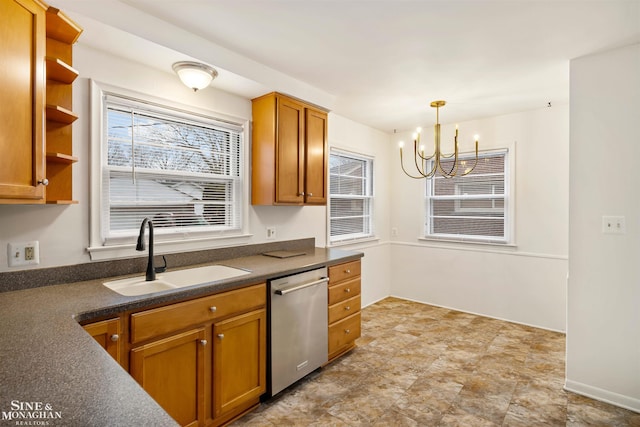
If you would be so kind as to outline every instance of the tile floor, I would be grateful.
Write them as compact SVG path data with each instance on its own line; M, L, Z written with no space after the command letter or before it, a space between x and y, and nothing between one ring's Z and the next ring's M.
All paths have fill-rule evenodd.
M232 425L235 426L540 426L640 426L640 414L563 391L565 359L565 338L562 334L394 298L388 298L364 309L362 315L362 336L353 352L300 381Z

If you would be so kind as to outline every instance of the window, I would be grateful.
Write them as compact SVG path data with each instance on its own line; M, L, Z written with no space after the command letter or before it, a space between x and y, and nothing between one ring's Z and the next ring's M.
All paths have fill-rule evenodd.
M439 238L459 240L470 240L500 243L509 243L509 228L508 197L509 191L507 150L480 153L476 167L468 175L445 178L439 175L426 181L426 198L427 212L425 236ZM475 154L460 156L460 170L475 163ZM453 160L442 162L445 170L451 169Z
M209 117L105 93L102 98L102 134L100 223L103 243L114 243L138 234L141 222L146 216L153 221L157 236L178 234L181 239L202 232L224 234L239 234L242 230L242 150L243 130L242 126L219 121Z
M345 242L343 241L365 238L373 236L372 218L373 200L372 170L373 166L373 159L340 151L332 150L330 155L329 166L329 188L330 203L329 216L329 243Z

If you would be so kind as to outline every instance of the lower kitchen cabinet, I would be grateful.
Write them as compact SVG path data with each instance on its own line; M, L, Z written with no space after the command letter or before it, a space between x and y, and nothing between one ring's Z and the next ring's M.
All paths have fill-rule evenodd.
M121 361L121 344L122 340L121 323L119 318L114 318L112 319L96 322L82 326L119 364Z
M266 321L266 283L256 285L134 313L130 317L130 349L129 372L154 399L182 426L218 426L228 423L258 405L260 396L266 391Z
M252 405L266 391L266 324L267 320L266 309L261 309L215 323L213 327L214 338L213 355L213 411L215 419L230 413L234 414L236 409Z
M355 347L355 340L361 336L361 260L350 262L329 267L328 310L329 331L328 336L328 357L329 363Z
M130 364L130 373L147 392L182 426L194 426L203 425L204 419L204 377L205 347L207 343L204 328L199 328L146 344L131 351Z

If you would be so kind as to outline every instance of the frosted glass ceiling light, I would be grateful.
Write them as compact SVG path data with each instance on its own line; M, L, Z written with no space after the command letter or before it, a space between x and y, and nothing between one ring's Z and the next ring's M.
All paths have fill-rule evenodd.
M417 128L416 132L412 135L414 150L413 156L415 165L418 175L415 176L408 173L404 166L403 159L403 154L404 142L399 142L400 160L401 168L405 174L414 179L433 178L438 171L444 178L451 178L457 176L464 176L470 173L474 169L478 162L478 142L479 136L475 134L475 161L472 167L466 167L462 173L458 173L458 169L459 165L466 166L466 161L459 161L458 136L458 128L456 124L454 143L454 153L446 155L442 153L440 139L439 108L444 106L447 102L440 100L431 102L430 106L436 109L436 124L434 127L434 149L433 154L429 156L425 156L425 146L420 144L421 128ZM443 167L442 162L451 162L451 168L447 166ZM431 162L431 168L429 168L429 162Z
M194 62L182 61L184 62L177 62L172 65L173 69L185 85L195 91L202 89L210 85L211 81L218 75L217 71L213 68L205 64Z

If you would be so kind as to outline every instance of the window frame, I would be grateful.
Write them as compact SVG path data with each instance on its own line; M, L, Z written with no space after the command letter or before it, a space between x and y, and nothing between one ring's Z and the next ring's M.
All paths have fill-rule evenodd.
M337 195L333 196L331 193L331 176L330 165L328 168L328 174L329 178L328 183L327 224L327 238L328 246L337 246L357 243L370 240L375 239L374 203L375 197L374 172L375 157L335 147L331 147L329 154L329 166L330 164L332 155L336 155L366 162L369 165L366 180L367 187L369 194L364 196L352 195ZM364 199L368 200L369 233L353 233L336 238L331 235L331 229L332 209L331 211L332 198L339 199Z
M91 100L91 120L90 211L90 240L88 250L92 260L112 259L131 256L138 234L106 238L103 229L105 222L103 215L103 203L105 191L103 187L103 169L108 143L105 130L106 121L105 97L113 97L148 106L152 109L171 112L173 118L184 118L187 123L189 118L217 123L226 123L240 129L239 182L235 195L239 199L236 206L242 211L238 216L239 228L232 230L224 230L209 228L199 231L197 227L181 230L177 227L169 230L159 228L154 230L155 246L159 248L158 252L198 250L245 243L252 237L248 232L248 185L247 172L249 168L248 157L249 121L169 100L131 91L91 80L90 84Z
M514 230L515 216L514 201L515 175L513 169L515 154L515 144L511 144L507 147L484 150L479 152L479 158L495 156L504 156L504 198L504 237L500 237L447 234L441 234L431 233L432 226L430 213L432 196L433 183L431 179L425 181L425 195L424 206L425 210L423 215L424 227L421 240L484 244L503 246L515 246L514 239ZM460 206L461 199L457 199L453 196L443 196L454 200L455 210L463 212L468 209ZM472 152L460 153L460 160L473 160L476 154ZM497 208L482 208L483 213L493 212L503 209ZM469 208L468 213L478 212L479 208Z

